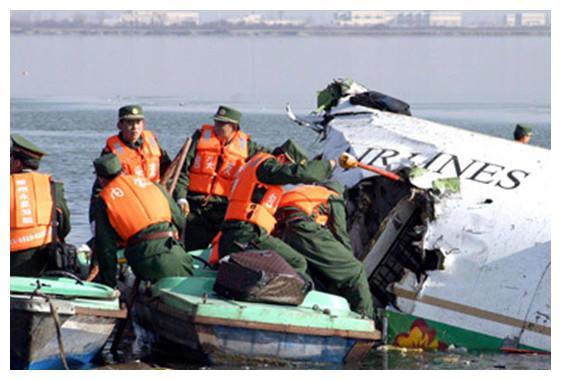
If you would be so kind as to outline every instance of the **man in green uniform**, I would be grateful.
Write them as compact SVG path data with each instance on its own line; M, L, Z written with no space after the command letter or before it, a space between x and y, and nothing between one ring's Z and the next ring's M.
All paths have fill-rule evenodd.
M320 186L300 186L285 193L276 214L278 222L276 228L275 235L304 255L308 264L308 271L316 284L319 289L340 295L346 298L354 311L362 313L370 318L374 318L374 311L372 299L364 266L353 254L351 243L346 227L346 213L344 199L342 195L344 190L341 184L335 181L329 181Z
M326 180L331 174L336 165L336 161L330 160L315 160L309 161L303 150L291 140L289 140L273 151L273 155L261 162L254 163L251 159L239 173L236 186L244 186L249 189L254 189L251 199L254 204L261 204L270 202L265 200L268 191L261 184L276 186L304 183L312 183ZM300 273L306 276L307 265L306 260L302 254L281 240L271 235L258 220L254 222L243 220L244 215L230 217L228 211L221 227L221 233L218 242L213 242L213 256L222 258L228 254L248 249L273 250L283 257L288 263ZM255 172L257 181L262 184L243 183L239 180L244 169L256 164ZM234 197L239 189L233 189L230 198L229 211L232 206ZM276 211L273 206L271 210L273 216ZM280 200L280 195L275 204ZM286 158L287 162L281 162ZM241 192L247 192L243 188Z
M141 106L132 104L121 107L118 111L118 118L117 127L119 133L107 139L106 145L101 152L101 155L112 153L117 155L126 174L133 174L146 177L153 181L158 182L161 176L170 165L171 161L167 153L161 146L155 135L151 132L146 130L143 110ZM90 203L90 224L93 220L92 209L92 203L101 189L98 181L96 180L93 185Z
M244 163L258 152L267 151L267 149L251 140L251 137L240 130L241 113L236 109L220 105L214 117L214 125L204 125L192 134L192 142L181 170L174 197L179 205L188 216L184 235L184 245L188 251L207 247L218 232L226 211L231 183L236 172Z
M54 199L56 232L58 239L63 240L69 233L71 229L70 220L70 212L65 199L63 183L54 181L49 176L37 173L42 157L47 154L34 144L20 135L11 134L12 145L10 155L11 199L10 222L11 234L10 243L11 247L10 264L10 275L33 276L38 275L47 268L50 244L33 243L25 234L25 230L30 228L41 228L40 223L35 222L30 226L19 226L18 219L18 214L38 219L34 213L38 213L42 203L37 201L37 195L32 196L38 192L49 198L41 212L49 214L49 220L41 226L46 230L52 226L52 207L52 197L53 189L55 194ZM26 180L26 173L29 176L46 177L46 181L42 181L44 188L39 188L40 180ZM23 183L24 188L18 188L18 182ZM24 244L18 244L18 237ZM43 240L50 237L43 235ZM35 189L30 189L31 185Z
M527 125L523 124L517 124L513 134L514 136L515 141L520 143L527 144L529 143L532 137L532 128Z
M95 160L94 164L99 182L103 189L93 204L93 211L95 218L95 238L100 272L99 281L112 287L116 286L117 265L117 251L119 242L125 245L125 256L134 274L140 279L154 282L164 277L175 276L191 276L193 271L192 257L184 250L177 238L177 231L184 227L185 217L171 197L161 186L142 177L123 174L121 164L114 154L106 154Z

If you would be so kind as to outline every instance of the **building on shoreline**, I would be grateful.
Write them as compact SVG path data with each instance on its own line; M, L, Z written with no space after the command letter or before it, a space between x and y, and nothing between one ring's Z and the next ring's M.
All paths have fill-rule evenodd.
M305 26L305 20L295 19L266 19L260 14L252 14L239 18L232 18L226 19L226 23L233 25L240 26L257 26L280 27L284 27Z
M382 26L419 27L462 27L462 11L409 11L405 12L389 11L345 11L343 12L336 12L334 15L333 25L341 27L359 27Z
M511 27L526 27L545 26L550 25L550 13L546 12L521 12L517 13L508 13L504 18L504 26Z
M429 25L429 13L425 11L407 11L403 12L399 12L396 17L395 21L395 25L401 27L425 27Z
M127 11L129 12L124 12L118 17L104 20L102 25L109 26L166 26L189 25L199 25L199 12L183 11Z
M396 16L395 12L389 11L345 11L335 13L334 18L334 25L344 27L357 27L372 26L389 25L395 20Z
M458 11L431 11L428 15L428 25L432 27L462 27L462 12Z
M468 12L456 11L416 11L342 11L326 14L323 23L314 23L314 19L310 17L303 19L288 17L285 11L237 12L238 18L225 18L235 13L222 13L212 20L202 11L115 11L65 12L11 11L11 33L16 34L145 34L204 35L264 35L268 36L276 34L297 36L368 35L487 35L550 35L550 11L503 12L493 21L478 19Z

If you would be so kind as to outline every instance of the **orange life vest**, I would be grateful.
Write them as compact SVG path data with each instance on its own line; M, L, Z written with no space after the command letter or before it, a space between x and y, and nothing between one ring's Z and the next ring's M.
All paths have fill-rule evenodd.
M51 193L51 178L49 175L32 172L10 174L10 253L38 247L48 244L52 241L52 225L53 201Z
M213 265L217 264L219 261L219 242L222 235L221 231L216 234L211 243L211 250L209 258L209 262L212 266Z
M228 144L222 144L216 134L213 126L209 125L203 125L201 129L201 134L196 149L196 154L189 170L189 191L194 192L211 195L217 195L227 197L230 193L234 177L239 170L245 163L248 156L248 144L249 136L241 131L236 131Z
M121 239L125 244L131 237L152 224L163 222L172 222L171 212L167 198L155 184L143 177L122 174L113 179L109 184L104 187L100 194L106 205L109 221Z
M276 223L275 214L283 192L283 187L280 185L271 185L260 182L257 177L257 169L261 163L270 158L276 158L272 155L267 153L256 153L241 169L235 179L228 202L228 206L224 220L236 220L248 222L255 224L263 228L269 233L273 230ZM252 197L256 188L265 189L265 193L259 203L253 203Z
M160 178L160 158L162 154L155 137L151 131L144 130L141 135L143 142L142 146L136 149L129 148L117 135L111 136L106 143L106 148L116 155L121 163L123 170L126 174L135 175L149 178L151 180L157 182Z
M287 207L295 207L314 219L317 224L324 225L327 223L329 215L319 212L322 205L328 210L328 200L330 196L338 196L337 192L328 189L322 186L308 185L302 185L285 192L282 197L279 205L279 209Z

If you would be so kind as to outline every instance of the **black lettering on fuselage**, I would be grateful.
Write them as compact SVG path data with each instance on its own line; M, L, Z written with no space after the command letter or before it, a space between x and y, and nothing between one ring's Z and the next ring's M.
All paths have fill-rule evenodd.
M381 159L383 165L386 166L388 165L387 159L390 158L395 157L399 155L399 152L395 150L391 149L382 149L382 151L371 160L367 164L372 165L379 159ZM389 153L386 155L384 154Z
M484 165L480 168L471 176L467 179L477 182L485 184L489 184L494 181L493 180L493 176L505 169L505 167L503 166L498 165L490 163L484 163ZM491 175L491 178L488 180L482 180L481 178L477 178L478 176L486 174ZM485 170L492 167L500 168L500 170L498 171L491 171Z
M455 172L457 177L461 177L461 175L465 173L472 165L480 161L471 158L471 162L464 167L462 169L459 159L456 155L451 154L449 159L445 162L442 165L439 169L434 172L441 174L442 174L442 170L452 162L454 167Z
M480 161L471 157L469 163L456 155L443 152L439 152L421 165L426 169L439 174L444 174L445 169L449 167L453 168L455 176L480 183L499 187L505 190L511 190L520 186L523 179L527 178L531 173L518 169L514 169L506 171L506 167L501 165ZM388 166L388 160L402 154L397 150L385 148L367 148L365 152L360 156L359 161L367 160L369 155L375 150L381 149L367 164L372 165L378 163L384 166ZM411 160L417 157L422 157L420 153L410 153L407 160Z
M515 169L510 171L507 174L507 178L511 180L512 181L512 185L508 187L503 184L502 180L498 181L496 185L494 186L497 186L503 189L507 190L511 190L517 188L521 183L521 179L518 178L514 175L519 173L525 176L523 177L526 178L530 175L530 173L517 169Z
M441 157L443 153L438 153L438 154L434 156L434 157L430 159L424 164L424 168L427 169L428 169L430 165L436 161L437 159Z
M358 161L362 162L362 160L374 149L372 148L368 148L358 159Z
M408 158L408 160L412 160L416 157L420 155L419 153L411 153L411 154Z

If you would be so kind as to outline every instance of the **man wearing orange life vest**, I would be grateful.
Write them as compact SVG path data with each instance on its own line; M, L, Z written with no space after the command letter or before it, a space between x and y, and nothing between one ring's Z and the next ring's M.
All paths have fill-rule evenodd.
M307 156L299 146L290 139L273 151L273 155L265 153L258 153L244 165L236 177L229 199L228 208L220 230L220 234L213 240L210 263L217 263L218 259L232 253L248 249L273 250L280 254L289 264L302 274L306 274L307 264L303 255L278 238L273 237L271 233L275 226L276 220L274 216L283 192L283 185L303 183L312 183L326 180L331 174L336 165L334 160L316 160L308 161Z
M70 213L64 195L64 188L62 183L53 181L50 175L35 172L39 168L40 160L46 153L28 140L18 134L11 134L12 145L10 155L10 275L17 276L38 276L47 266L50 244L53 240L53 210L55 219L56 233L60 239L64 239L70 231Z
M145 177L155 182L159 181L161 172L162 174L172 161L167 154L161 147L154 133L144 128L145 124L143 110L140 105L128 105L120 108L118 112L119 119L117 125L120 132L107 139L105 147L101 154L112 153L118 157L125 173Z
M119 133L108 138L105 146L100 155L111 153L117 156L125 173L145 177L156 182L160 180L160 175L170 165L171 161L166 151L162 149L154 133L145 129L145 124L143 110L140 105L128 105L121 107L118 111L118 118L117 127ZM91 208L93 201L101 189L100 184L96 181L93 186L92 193L92 198L90 204L90 223L93 219Z
M318 289L344 296L348 300L352 310L374 319L374 308L364 265L356 259L353 253L350 239L346 227L346 213L344 199L342 195L344 190L341 184L335 181L330 181L320 185L302 185L287 191L282 196L276 216L278 222L276 226L275 235L305 256L308 266L308 270Z
M252 141L250 136L240 130L241 113L231 107L219 106L214 118L214 125L204 125L192 135L192 142L184 163L174 196L180 206L188 216L184 235L184 244L187 250L202 249L208 247L223 221L234 176L247 160L257 153L266 149Z
M100 274L100 282L114 287L116 283L117 267L117 250L119 245L125 246L125 256L134 274L142 280L155 282L164 277L175 276L191 276L193 269L192 258L183 248L178 240L178 231L184 227L185 217L171 197L162 186L151 181L144 177L125 174L117 157L112 154L106 154L95 160L94 165L102 190L94 202L93 211L95 222L95 238Z

